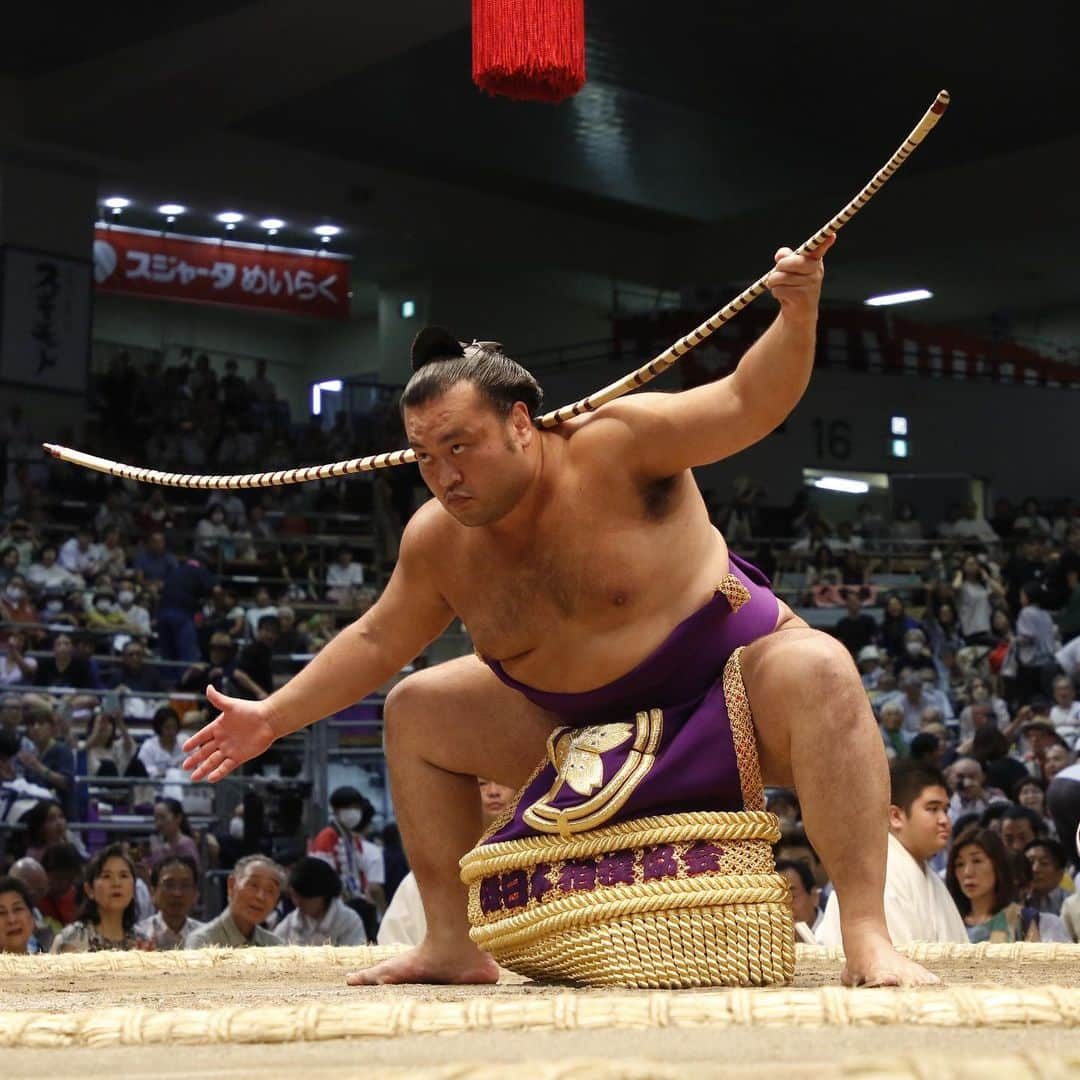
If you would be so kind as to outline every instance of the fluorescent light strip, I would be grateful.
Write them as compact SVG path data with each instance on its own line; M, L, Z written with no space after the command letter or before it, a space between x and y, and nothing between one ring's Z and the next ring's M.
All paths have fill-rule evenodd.
M323 392L341 392L344 383L339 379L335 379L312 384L311 389L311 410L313 415L321 415L322 408L321 397Z
M814 487L830 491L849 494L866 494L870 488L868 482L833 476L826 476L814 480Z
M932 298L933 293L923 288L890 294L885 294L869 298L863 302L868 306L887 306L917 301Z

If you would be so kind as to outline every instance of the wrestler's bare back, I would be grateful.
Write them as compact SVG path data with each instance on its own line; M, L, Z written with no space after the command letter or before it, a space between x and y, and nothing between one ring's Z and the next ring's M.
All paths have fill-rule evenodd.
M479 654L500 661L510 676L539 689L576 693L602 685L629 671L657 647L677 624L708 600L728 569L727 545L709 520L702 496L689 469L668 479L635 476L618 450L618 419L617 406L563 425L557 432L540 432L544 465L527 533L509 538L494 530L462 524L435 498L420 510L431 519L423 530L425 557L448 605L465 624Z

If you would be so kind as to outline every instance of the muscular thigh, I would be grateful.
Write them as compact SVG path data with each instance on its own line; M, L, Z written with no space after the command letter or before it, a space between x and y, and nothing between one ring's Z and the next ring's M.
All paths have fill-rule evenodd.
M490 779L507 786L522 787L545 753L547 736L558 721L554 715L533 705L525 697L506 686L474 655L451 660L406 677L388 696L385 709L387 749L392 769L396 752L418 753L429 763L452 772Z

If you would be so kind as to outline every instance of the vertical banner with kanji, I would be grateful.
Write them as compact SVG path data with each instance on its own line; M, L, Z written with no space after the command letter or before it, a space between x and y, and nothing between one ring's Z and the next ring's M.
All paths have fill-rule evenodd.
M95 230L94 255L94 279L98 290L162 298L256 308L329 319L349 318L349 261L332 255L288 251L277 248L187 238L119 228L99 228Z
M82 393L87 387L89 364L91 304L91 263L87 260L79 260L60 255L8 247L2 251L2 306L0 310L0 383L17 384L48 390Z

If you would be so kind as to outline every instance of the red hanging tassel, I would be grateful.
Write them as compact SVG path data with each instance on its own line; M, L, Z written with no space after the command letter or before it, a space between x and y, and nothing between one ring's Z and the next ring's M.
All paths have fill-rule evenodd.
M477 86L489 93L516 99L559 102L580 90L585 81L585 41L584 0L472 0L473 32L473 79Z

